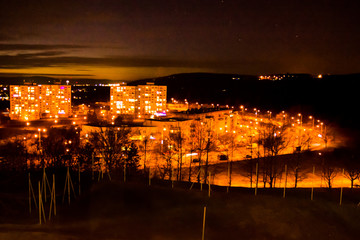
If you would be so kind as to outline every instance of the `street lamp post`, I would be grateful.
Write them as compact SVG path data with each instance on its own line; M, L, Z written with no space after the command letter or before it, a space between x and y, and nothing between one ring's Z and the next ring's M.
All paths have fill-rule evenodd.
M40 159L40 155L44 154L43 153L41 143L41 132L46 132L46 129L42 129L38 128L39 135L37 136L35 133L35 137L38 137L39 139L39 154L40 152L39 157ZM43 164L42 160L39 159L42 164Z
M312 126L313 130L314 128L315 124L314 126L315 122L315 118L313 116L309 116L309 119L312 119Z
M283 116L282 114L283 120L283 124L286 124L286 115L285 111L282 111Z
M46 129L42 129L38 128L39 136L38 134L39 140L39 148L40 152L42 152L41 149L42 151L41 147L42 149L41 142L41 132L46 132Z

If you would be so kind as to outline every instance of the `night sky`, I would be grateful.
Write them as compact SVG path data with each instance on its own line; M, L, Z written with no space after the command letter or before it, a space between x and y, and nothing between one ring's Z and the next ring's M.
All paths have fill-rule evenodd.
M0 0L0 76L33 75L44 75L62 78L95 78L119 80L129 80L187 72L208 72L250 74L292 73L331 74L360 73L360 1L356 0L256 0L252 1L232 0L127 0L52 0Z

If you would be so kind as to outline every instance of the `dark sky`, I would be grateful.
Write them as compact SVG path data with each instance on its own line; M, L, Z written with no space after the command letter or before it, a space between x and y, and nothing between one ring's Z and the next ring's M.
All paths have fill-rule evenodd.
M0 0L0 75L16 75L20 74L99 78L119 80L129 80L147 77L161 76L181 72L212 72L250 74L264 74L289 72L318 74L323 73L351 73L360 72L360 16L360 1L356 0L261 0L257 1L221 0L94 0Z

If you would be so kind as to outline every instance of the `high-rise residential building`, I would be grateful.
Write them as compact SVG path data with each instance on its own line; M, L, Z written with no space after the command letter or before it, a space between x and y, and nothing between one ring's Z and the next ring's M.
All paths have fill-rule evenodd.
M40 118L40 109L39 100L40 92L38 86L30 85L10 85L10 111L9 115L12 120L21 120L25 121L32 120L36 120Z
M154 115L154 114L166 111L166 107L167 87L165 86L154 85L153 83L147 83L147 85L130 86L124 85L117 85L111 86L110 91L110 110L112 115L127 114L131 115L135 115L140 118L149 115Z
M54 117L69 117L71 114L71 86L65 85L10 85L10 113L9 115L12 120L21 120L25 121L30 120L36 120L41 118Z
M71 86L67 85L39 85L40 89L40 109L41 117L61 117L59 118L65 117L69 117L71 114Z
M136 88L137 104L137 109L136 114L140 117L143 115L151 115L162 112L166 111L166 95L167 87L165 86L154 85L153 83L147 83L147 85L138 85Z
M163 86L155 85L152 83L147 83L147 85L138 85L136 88L137 103L136 106L137 107L136 112L138 116L138 117L142 117L144 115L151 115L162 112L166 111L167 86Z
M118 85L114 86L111 86L110 91L110 111L112 115L125 114L135 114L135 110L136 98L135 91L136 87L134 86Z

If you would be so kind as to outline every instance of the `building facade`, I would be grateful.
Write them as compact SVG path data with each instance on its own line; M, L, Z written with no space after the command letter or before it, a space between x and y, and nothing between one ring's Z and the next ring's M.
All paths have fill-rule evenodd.
M69 117L71 114L71 86L65 85L10 85L10 113L9 115L11 120L17 120L26 121L37 120L41 118L55 117Z
M67 85L39 85L40 93L40 108L41 118L64 117L70 117L71 113L71 86Z
M167 87L168 86L160 86L149 83L146 85L139 85L138 84L136 93L137 97L137 110L136 112L139 118L145 115L153 115L157 113L165 112L166 110Z
M118 85L120 86L111 86L110 89L110 111L112 115L125 114L135 114L136 101L136 97L135 93L136 87L134 86Z
M163 86L156 85L149 83L145 85L131 86L121 85L111 86L110 91L110 110L112 115L127 114L131 115L135 115L139 118L146 117L144 116L152 115L166 111L166 107L167 87Z
M40 107L39 100L40 92L38 86L30 85L10 85L10 111L9 115L10 119L15 120L20 120L25 121L32 120L36 120L40 118Z

